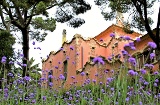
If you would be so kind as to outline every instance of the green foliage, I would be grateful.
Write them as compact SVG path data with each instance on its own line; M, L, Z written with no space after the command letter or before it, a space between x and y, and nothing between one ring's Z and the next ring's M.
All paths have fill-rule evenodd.
M116 18L117 11L118 12L125 13L129 13L129 16L133 17L131 18L129 17L125 22L129 23L131 27L132 28L136 28L140 30L141 31L145 31L145 23L146 25L145 19L145 15L144 11L145 5L147 9L147 15L150 13L150 15L153 14L152 9L151 9L156 0L144 0L146 1L146 5L145 3L144 1L138 0L137 1L131 0L95 0L96 5L100 6L101 7L105 7L105 8L102 9L102 15L104 16L105 20L111 20ZM153 21L152 20L148 15L147 18L148 16L148 24L151 25L152 25ZM110 11L106 11L106 6L107 7L108 7L112 10ZM140 10L138 11L135 9L139 8ZM136 7L135 5L136 3Z
M4 56L6 56L8 60L7 62L9 62L9 59L10 61L13 57L14 52L12 51L14 50L13 47L12 47L15 42L15 38L8 32L3 30L4 31L0 31L0 50L1 48L0 53L0 59Z

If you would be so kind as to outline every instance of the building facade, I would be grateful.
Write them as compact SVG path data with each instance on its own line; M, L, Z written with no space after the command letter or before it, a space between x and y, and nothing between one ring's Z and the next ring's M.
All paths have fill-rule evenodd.
M85 39L80 35L78 34L74 35L73 39L69 42L66 41L66 32L64 29L63 33L62 46L58 51L54 52L54 51L50 52L49 57L45 60L43 61L42 66L42 77L46 79L43 80L43 86L46 87L50 86L54 88L68 88L72 86L73 85L80 86L89 82L97 82L97 83L106 81L106 78L110 77L114 75L114 71L117 71L120 66L124 61L123 54L120 52L126 50L130 55L139 55L142 54L142 55L143 56L139 56L139 62L144 62L145 55L141 53L143 53L148 48L147 43L152 40L147 36L149 35L142 35L138 33L134 32L126 33L123 28L121 23L118 25L112 25L98 35L92 38ZM97 64L93 62L93 59L97 57L101 57L104 61L103 64ZM136 46L136 50L127 46L128 43L132 43ZM155 61L153 70L157 70L158 66L158 65ZM137 37L141 39L141 41L136 41ZM137 66L140 68L141 65Z

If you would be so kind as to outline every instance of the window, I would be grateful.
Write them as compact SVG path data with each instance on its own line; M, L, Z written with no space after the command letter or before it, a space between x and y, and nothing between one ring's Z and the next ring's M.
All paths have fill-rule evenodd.
M64 75L66 81L67 76L68 66L68 62L66 61L68 60L64 61Z

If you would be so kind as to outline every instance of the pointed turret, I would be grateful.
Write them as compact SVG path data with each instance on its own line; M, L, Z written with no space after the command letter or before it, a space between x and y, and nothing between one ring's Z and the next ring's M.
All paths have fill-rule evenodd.
M66 43L66 31L67 30L63 29L62 36L62 45L65 41Z

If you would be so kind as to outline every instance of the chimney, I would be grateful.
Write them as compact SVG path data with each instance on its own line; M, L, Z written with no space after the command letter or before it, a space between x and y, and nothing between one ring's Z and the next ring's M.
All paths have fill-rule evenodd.
M62 45L65 41L66 43L66 31L67 30L63 29L62 36Z
M124 26L124 17L122 13L117 11L116 21L116 25L122 27Z

